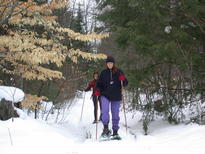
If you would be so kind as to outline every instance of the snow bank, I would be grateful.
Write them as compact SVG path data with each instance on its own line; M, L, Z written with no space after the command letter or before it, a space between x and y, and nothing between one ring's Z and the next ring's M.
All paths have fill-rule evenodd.
M83 98L77 100L67 114L67 117L64 122L57 124L52 123L48 124L46 122L32 119L21 113L21 117L15 119L13 123L11 120L5 121L0 121L0 154L78 154L137 154L135 153L144 154L176 154L180 153L187 154L205 154L205 126L201 126L196 124L183 125L185 124L175 125L171 125L161 119L150 124L149 134L145 136L142 129L142 122L140 122L141 113L134 113L128 112L127 115L128 124L129 128L127 134L124 125L124 116L122 111L119 117L121 117L119 134L121 135L122 139L121 141L116 141L100 142L95 140L96 125L93 125L92 122L94 117L93 112L93 104L91 98L90 100L91 93L86 93L85 97L83 117L81 121L80 120L81 111L83 102ZM98 137L99 137L103 127L101 122L98 125ZM11 145L9 131L11 135L13 145Z
M71 138L66 137L62 135L54 128L46 124L47 123L37 121L30 118L23 119L19 118L16 118L13 123L12 120L4 121L0 121L0 153L3 154L57 154L69 154L68 151L75 151L77 148ZM12 142L11 143L10 136L11 134L11 136Z
M21 89L14 87L4 86L0 86L0 100L4 98L5 99L8 101L10 101L16 103L23 100L25 95L23 91Z

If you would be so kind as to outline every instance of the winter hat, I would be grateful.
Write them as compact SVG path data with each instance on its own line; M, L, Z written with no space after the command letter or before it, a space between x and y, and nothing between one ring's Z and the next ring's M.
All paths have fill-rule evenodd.
M115 63L115 61L113 57L112 56L108 56L106 60L106 63L110 62Z

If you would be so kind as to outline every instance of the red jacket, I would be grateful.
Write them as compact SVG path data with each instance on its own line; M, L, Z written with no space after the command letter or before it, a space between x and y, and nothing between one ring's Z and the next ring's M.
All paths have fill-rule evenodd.
M92 87L93 92L93 96L96 89L97 80L93 79L95 80L90 81L87 88L86 87L85 91L89 91Z

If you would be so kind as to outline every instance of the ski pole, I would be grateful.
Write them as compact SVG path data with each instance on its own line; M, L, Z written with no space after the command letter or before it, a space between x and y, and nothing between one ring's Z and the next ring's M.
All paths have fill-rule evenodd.
M99 103L98 98L96 95L97 99L96 97L96 118L95 119L97 120L96 123L96 139L97 141L98 134L98 101Z
M13 147L13 143L11 135L10 129L8 128L9 135L11 144Z
M124 89L123 85L123 81L121 79L121 90L122 100L124 113L125 122L126 132L127 134L127 128L128 130L127 125L127 121L125 109L125 103L123 93Z
M81 113L80 121L82 121L83 110L84 108L85 96L85 92L82 93L84 93L83 98L83 102L82 106Z

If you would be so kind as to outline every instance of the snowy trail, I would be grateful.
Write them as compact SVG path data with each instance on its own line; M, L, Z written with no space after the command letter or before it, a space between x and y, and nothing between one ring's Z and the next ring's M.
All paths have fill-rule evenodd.
M129 128L127 134L124 125L124 116L121 110L120 117L120 129L119 133L123 139L122 141L96 142L95 135L96 128L95 125L91 124L93 120L93 106L91 98L90 100L91 93L86 93L83 117L82 122L79 122L80 117L80 113L83 101L81 98L73 107L68 116L69 120L61 125L68 128L70 125L78 130L77 133L74 133L76 138L81 138L81 142L80 149L83 150L78 152L96 153L94 149L99 149L97 153L104 153L106 152L111 153L112 151L115 153L151 153L164 153L165 151L170 154L175 153L182 152L190 154L195 153L200 154L205 153L205 126L199 126L195 124L189 125L171 125L166 122L162 121L156 121L150 125L150 134L146 136L143 135L142 124L139 122L141 114L137 112L134 118L132 113L127 113L128 123ZM101 135L103 125L100 122L98 125L98 137ZM91 135L91 139L86 139L86 135L89 130ZM90 151L85 150L90 148ZM78 131L82 131L80 134Z
M196 154L205 154L205 126L200 126L195 124L185 125L170 125L163 121L157 121L150 124L150 134L144 137L141 122L139 122L140 117L140 113L137 113L133 119L131 112L127 114L129 129L128 135L124 126L123 112L121 112L120 130L119 133L124 140L118 141L99 142L95 140L95 125L91 124L93 120L93 105L91 99L90 100L91 93L86 93L83 117L82 121L80 123L80 115L83 99L77 100L66 115L66 120L58 125L32 119L27 116L23 113L21 114L21 118L17 118L13 123L11 120L5 121L0 121L0 154L73 154L103 154L107 153L126 154L134 154L138 153L143 154L171 154L175 153ZM99 123L98 128L98 138L101 133L103 124ZM12 137L13 145L11 145L8 131L8 127ZM91 136L91 138L86 138Z
M80 121L80 117L83 100L84 99L79 99L72 107L69 113L68 112L67 120L64 121L66 122L61 123L61 126L65 128L65 129L74 130L73 133L75 136L75 137L79 139L79 138L83 139L80 141L84 141L87 142L88 140L95 141L96 141L96 124L92 124L92 123L94 119L93 103L91 99L91 93L89 92L87 92L85 96L85 101L84 105L83 116L82 121ZM124 124L124 116L122 111L120 114L120 120L121 118L120 125L121 128L119 132L122 137L125 138L129 138L134 139L134 136L128 133L126 135L126 130ZM103 126L101 122L99 122L98 125L98 138L99 138L101 133L102 133ZM88 133L92 136L91 137L90 139L86 138L86 137ZM100 111L98 111L99 113L97 114L100 114ZM111 123L109 127L111 128Z

